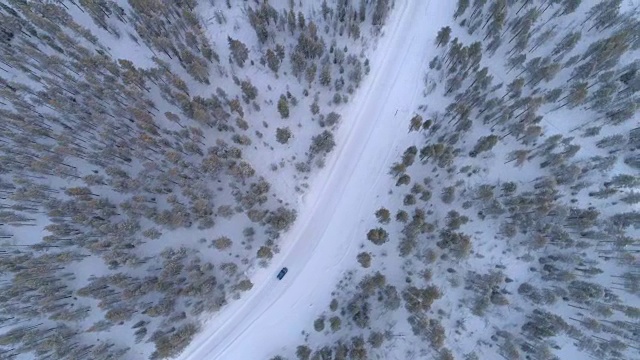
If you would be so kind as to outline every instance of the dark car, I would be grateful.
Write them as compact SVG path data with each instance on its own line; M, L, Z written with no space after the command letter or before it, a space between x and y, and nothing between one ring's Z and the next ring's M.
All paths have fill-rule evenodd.
M280 271L277 276L278 280L280 280L287 274L288 270L288 268L287 267L283 267Z

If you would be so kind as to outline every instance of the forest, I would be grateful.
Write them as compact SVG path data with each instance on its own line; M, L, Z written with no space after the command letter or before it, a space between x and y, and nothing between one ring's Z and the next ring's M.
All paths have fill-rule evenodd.
M280 250L281 236L297 218L297 197L304 193L311 173L324 166L324 159L335 146L334 134L342 121L339 106L348 102L371 67L365 53L391 10L388 0L358 2L358 15L347 18L347 1L324 1L312 7L291 1L171 0L7 0L0 3L0 250L0 359L160 359L178 356L201 328L202 322L252 289L251 274L267 266Z
M252 280L281 256L309 188L335 156L373 156L336 151L358 94L372 90L362 86L381 64L369 60L389 50L379 46L403 5L421 3L414 28L445 24L428 35L427 55L416 59L425 71L407 75L421 83L418 90L407 87L402 94L416 104L409 112L399 109L387 120L403 130L388 158L380 156L375 171L383 169L384 181L372 181L365 218L347 218L352 227L365 226L353 239L345 234L349 258L325 303L306 306L313 315L297 333L296 343L276 344L259 358L274 360L404 359L469 360L635 359L640 351L640 7L634 0L326 0L2 0L0 10L0 359L175 359L230 306L244 300L257 285ZM370 87L383 88L391 84L368 82ZM424 35L411 33L410 42Z
M469 360L636 359L640 350L640 211L640 116L640 8L636 2L617 0L588 1L572 0L459 0L448 5L447 24L431 35L432 43L418 105L404 119L404 145L388 166L387 185L378 188L377 207L369 209L368 230L360 232L359 248L351 254L356 261L335 287L327 304L305 328L298 345L286 347L268 359L406 359Z

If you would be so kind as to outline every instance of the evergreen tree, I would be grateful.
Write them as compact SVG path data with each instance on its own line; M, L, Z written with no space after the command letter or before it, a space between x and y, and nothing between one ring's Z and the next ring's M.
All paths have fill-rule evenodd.
M283 119L285 119L289 117L289 103L287 99L284 95L281 95L278 101L277 107L278 111Z
M268 49L265 55L267 64L270 70L277 74L280 66L280 59L273 50L269 49Z
M457 8L454 14L454 19L456 19L460 16L464 14L466 10L469 6L469 0L458 0L457 7Z
M437 35L436 40L437 45L438 47L447 45L450 39L451 32L451 28L447 26L442 28L441 28Z
M228 42L230 51L234 61L235 61L238 66L243 67L245 63L248 58L249 51L245 44L238 40L229 37L227 38Z

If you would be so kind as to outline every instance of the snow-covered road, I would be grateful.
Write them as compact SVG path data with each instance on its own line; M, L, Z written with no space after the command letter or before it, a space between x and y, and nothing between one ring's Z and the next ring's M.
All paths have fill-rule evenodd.
M348 266L354 265L359 243L363 242L367 230L361 220L372 216L371 211L376 207L375 188L380 181L389 182L387 174L391 162L403 149L397 149L396 143L407 133L409 121L421 97L426 64L432 55L435 34L448 18L451 5L446 1L398 0L385 32L371 58L372 72L363 82L361 89L342 110L344 122L337 135L337 147L328 160L327 165L316 177L301 203L298 220L285 236L282 252L266 270L257 272L252 278L254 288L207 323L179 359L186 360L227 360L262 359L273 355L286 346L293 346L302 342L300 331L309 327L313 320L329 303L331 292ZM282 265L290 270L281 282L275 278Z

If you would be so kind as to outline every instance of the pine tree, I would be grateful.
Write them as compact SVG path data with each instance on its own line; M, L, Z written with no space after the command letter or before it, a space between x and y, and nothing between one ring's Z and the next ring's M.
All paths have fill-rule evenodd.
M421 129L423 121L423 119L421 115L416 115L411 119L410 124L409 132L414 131L418 131Z
M375 213L375 215L378 221L383 224L388 224L390 221L390 212L385 208L379 208Z
M322 68L319 77L319 81L321 85L326 86L330 86L332 78L331 77L331 69L328 63L322 64Z
M227 38L228 42L230 51L234 61L235 61L238 66L243 67L245 63L248 58L249 51L245 44L238 40L229 37Z
M580 40L582 36L581 32L575 31L577 32L571 32L564 36L558 43L554 48L551 54L554 56L563 56L573 50Z
M380 26L384 25L388 16L390 8L389 0L375 0L374 11L372 17L372 24L375 26Z
M328 153L333 150L336 144L334 138L333 133L327 130L325 130L317 136L312 137L312 141L310 146L309 151L312 156L319 154L324 154Z
M255 100L258 94L258 89L252 84L250 80L246 80L241 82L241 89L243 93L243 98L246 103L248 103L253 100Z
M447 45L450 39L451 32L451 28L448 26L441 28L436 37L437 48L438 47Z
M277 74L279 69L281 60L280 59L273 50L269 49L268 49L265 55L267 64L270 70L271 70L276 74Z
M308 83L310 87L311 85L315 79L317 71L317 67L315 63L312 63L306 70L305 75L305 79Z
M455 19L464 14L466 10L469 6L469 0L458 0L457 7L457 8L453 16L454 18Z
M574 13L578 8L583 0L563 0L562 3L563 8L561 12L558 13L561 15L566 15Z
M598 30L606 29L613 25L619 16L620 7L622 3L622 0L606 0L593 6L588 12L586 21L593 20L593 25L588 29L589 31L595 28Z
M276 131L276 138L278 142L282 144L286 144L292 136L292 134L289 128L285 127L286 128L277 128Z
M278 111L283 119L285 119L289 117L289 104L287 98L283 95L281 95L278 101L277 107Z
M381 245L388 241L388 233L382 228L377 228L375 229L371 229L367 234L367 239L369 240L376 245Z
M473 149L469 154L472 157L476 157L480 153L487 151L489 151L497 144L498 140L498 136L494 135L485 136L480 138L476 144Z

